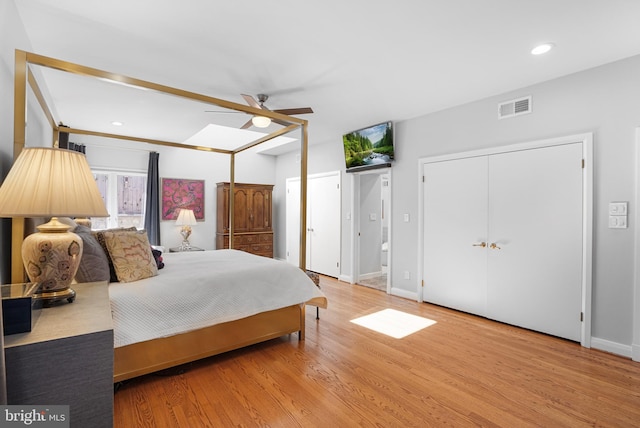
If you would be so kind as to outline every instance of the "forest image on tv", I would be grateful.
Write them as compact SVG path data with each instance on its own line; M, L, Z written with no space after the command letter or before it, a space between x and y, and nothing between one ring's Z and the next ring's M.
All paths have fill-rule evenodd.
M386 122L346 134L343 137L344 150L347 169L355 167L389 163L394 157L393 137L392 122Z

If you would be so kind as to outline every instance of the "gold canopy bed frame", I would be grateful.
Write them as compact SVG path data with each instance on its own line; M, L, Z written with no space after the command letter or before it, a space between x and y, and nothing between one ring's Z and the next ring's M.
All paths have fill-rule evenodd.
M306 120L179 89L19 50L15 51L14 144L13 151L15 160L25 146L26 136L27 86L31 88L53 131L53 147L58 145L60 132L96 136L230 155L230 191L232 195L235 181L235 156L239 153L297 129L301 130L300 147L300 175L301 179L300 212L300 246L299 267L304 270L306 265L306 214L308 135ZM104 80L175 96L253 115L258 115L289 124L282 128L233 150L196 146L129 135L114 134L61 126L52 113L29 65L31 64L70 73ZM299 332L299 340L304 340L305 318L305 304L299 304L173 336L114 348L114 382L120 381L289 334ZM11 282L25 282L25 276L20 249L25 232L24 219L14 218L12 222ZM229 229L230 248L234 248L233 198L229 199L230 222ZM317 298L309 303L326 309L326 298Z

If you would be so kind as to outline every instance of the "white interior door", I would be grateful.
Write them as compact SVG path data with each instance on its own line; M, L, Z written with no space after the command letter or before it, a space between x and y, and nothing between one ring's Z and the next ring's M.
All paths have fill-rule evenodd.
M339 262L340 258L340 173L308 178L308 240L307 265L310 270L331 276L338 277L340 272Z
M508 323L578 341L581 337L582 269L582 194L582 144L576 143L489 156L489 240L500 248L488 249L488 271L487 316Z
M487 232L487 157L474 157L443 162L428 163L423 166L424 184L423 192L424 234L423 240L424 244L423 276L424 280L423 299L429 302L484 316L486 309L486 289L487 285L486 252Z
M340 245L340 172L308 177L307 188L307 226L306 269L331 276L339 277ZM295 265L299 265L300 225L300 178L289 178L286 183L286 258L288 262Z

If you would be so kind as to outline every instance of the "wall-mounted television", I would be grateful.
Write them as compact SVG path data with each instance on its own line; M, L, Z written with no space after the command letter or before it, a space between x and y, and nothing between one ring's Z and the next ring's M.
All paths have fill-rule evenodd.
M391 121L388 121L347 133L343 135L343 142L346 168L346 172L355 172L370 169L391 167L391 162L394 158L394 144L393 125Z

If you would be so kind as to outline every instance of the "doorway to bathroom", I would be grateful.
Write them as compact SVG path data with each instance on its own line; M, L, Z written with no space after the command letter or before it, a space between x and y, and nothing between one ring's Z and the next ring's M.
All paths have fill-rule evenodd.
M390 247L391 203L391 178L389 169L384 169L358 173L354 178L355 219L356 245L354 271L355 284L377 289L388 293L390 286L390 269L391 251Z

